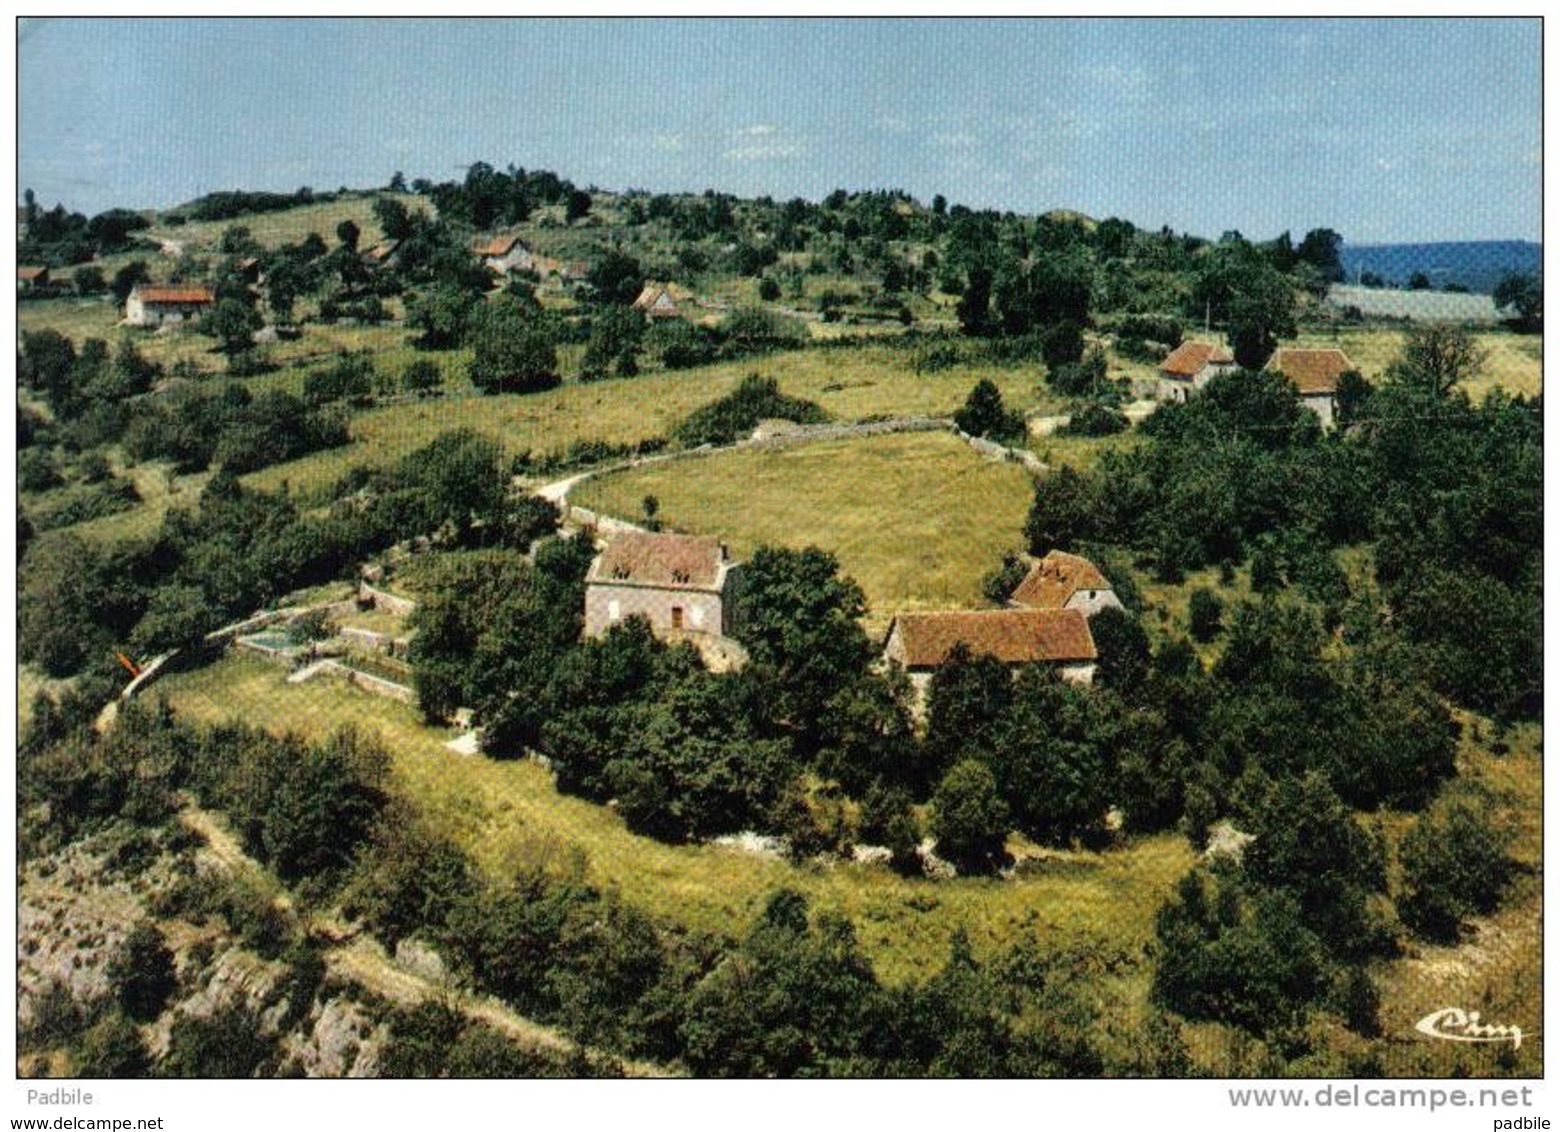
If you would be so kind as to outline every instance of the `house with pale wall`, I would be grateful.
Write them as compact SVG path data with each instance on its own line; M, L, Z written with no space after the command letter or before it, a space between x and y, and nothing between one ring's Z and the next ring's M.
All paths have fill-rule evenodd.
M1231 372L1238 368L1230 351L1221 345L1197 341L1186 341L1174 349L1160 364L1156 396L1157 400L1184 403L1193 392L1202 388L1214 377L1222 373Z
M213 308L215 297L213 291L208 287L197 285L158 286L142 285L133 289L127 298L125 321L132 326L157 326L195 320Z
M731 625L740 566L732 561L725 545L711 537L631 531L614 535L594 561L586 577L585 635L601 636L613 625L638 614L647 618L656 636L669 640L684 639L684 634L726 635Z
M532 253L516 235L500 235L475 241L471 249L488 269L500 275L507 275L512 271L532 270L535 266L535 259Z
M1080 611L1087 619L1106 608L1123 608L1110 582L1091 561L1086 558L1054 549L1035 564L1009 597L1009 604L1020 608L1043 609L1072 609Z
M1334 348L1279 348L1274 353L1264 369L1280 374L1296 389L1303 404L1318 416L1324 428L1330 428L1334 421L1338 384L1343 374L1356 368L1341 350Z

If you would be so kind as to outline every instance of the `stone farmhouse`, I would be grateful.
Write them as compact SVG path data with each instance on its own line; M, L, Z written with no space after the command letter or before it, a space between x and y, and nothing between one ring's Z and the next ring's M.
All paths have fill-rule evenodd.
M26 293L46 289L50 283L50 272L48 266L18 266L16 270L17 278L17 288L19 293Z
M1184 403L1193 391L1203 388L1213 377L1237 368L1232 354L1225 347L1208 342L1188 341L1182 343L1164 359L1159 368L1159 378L1155 395L1158 400Z
M1265 369L1282 375L1297 391L1303 404L1318 416L1324 428L1330 428L1334 420L1338 382L1342 375L1356 368L1341 350L1333 348L1308 349L1302 348L1279 348L1271 357Z
M156 326L180 323L197 319L213 307L215 296L210 288L200 285L157 286L143 285L133 289L127 299L125 321L132 326Z
M482 260L484 266L497 274L506 276L512 271L532 270L535 266L535 258L530 250L514 235L500 235L485 239L477 239L472 246L472 252Z
M614 624L634 615L646 616L656 636L669 640L687 639L687 634L725 636L731 626L740 566L731 560L727 548L713 537L631 531L614 535L594 561L586 577L585 635L598 637Z
M900 613L891 624L883 651L883 659L898 663L905 669L916 692L918 705L923 705L932 676L958 644L963 643L973 656L989 655L1011 667L1034 663L1048 664L1057 670L1063 679L1082 684L1092 683L1098 653L1084 613L1078 609L1000 609L996 610Z
M1089 559L1054 549L1035 564L1009 597L1009 605L1019 608L1079 610L1087 619L1106 608L1123 608L1110 582Z

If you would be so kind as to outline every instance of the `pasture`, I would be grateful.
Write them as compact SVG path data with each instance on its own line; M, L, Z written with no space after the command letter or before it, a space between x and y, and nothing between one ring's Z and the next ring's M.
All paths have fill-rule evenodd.
M561 451L577 440L607 440L621 445L663 436L695 409L729 393L749 372L777 378L783 393L816 401L835 419L849 421L871 416L908 415L952 415L981 376L995 380L1008 404L1025 409L1055 403L1040 388L1034 370L984 366L919 375L909 368L904 351L864 346L846 351L800 350L685 370L583 384L571 382L552 390L529 395L451 396L441 400L393 405L360 413L351 420L351 444L254 473L245 482L273 488L284 481L305 491L332 483L352 466L386 466L452 428L469 427L499 442L507 455Z
M883 632L894 612L909 609L968 608L985 605L979 589L982 576L997 566L1003 552L1022 544L1022 528L1033 493L1031 478L1019 465L982 456L956 437L938 432L824 441L771 450L750 449L627 470L586 481L571 493L571 501L613 516L637 519L646 495L657 496L661 521L670 529L720 537L741 558L763 543L802 547L814 544L837 555L843 572L860 583L869 601L868 629Z
M1480 330L1474 335L1479 347L1487 352L1488 357L1481 373L1462 387L1474 401L1480 401L1497 387L1515 395L1532 396L1542 391L1542 339L1537 336L1519 335L1505 330ZM1282 342L1286 346L1341 348L1369 382L1377 383L1389 366L1400 356L1404 335L1402 331L1387 327L1326 329L1305 327L1295 340Z
M410 212L426 212L431 207L425 199L414 194L382 192L351 192L335 199L274 212L252 213L226 220L192 221L177 225L167 224L166 215L182 211L178 208L165 210L141 236L158 241L167 240L183 246L186 252L201 254L215 253L223 231L232 226L243 226L266 249L299 242L311 234L317 234L333 247L339 243L335 228L344 221L351 220L361 231L359 246L366 249L381 241L382 231L374 214L374 203L380 196L397 198Z

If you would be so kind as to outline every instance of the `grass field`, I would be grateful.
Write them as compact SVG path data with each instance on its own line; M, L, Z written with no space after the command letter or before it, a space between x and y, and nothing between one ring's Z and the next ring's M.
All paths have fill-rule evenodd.
M176 241L192 252L214 253L223 232L230 226L245 226L258 242L268 248L301 241L310 234L319 234L332 248L339 243L335 228L349 218L361 231L359 246L366 249L381 241L382 231L372 209L377 196L395 196L411 212L427 211L430 206L425 199L414 194L391 194L387 192L365 196L353 194L338 199L275 212L251 214L229 220L211 221L192 221L175 227L159 221L141 235L149 238Z
M350 467L367 464L385 466L451 428L470 427L499 441L507 453L560 451L577 439L603 439L625 444L664 435L696 408L727 394L749 372L775 377L784 393L817 401L836 419L853 420L872 415L952 414L981 376L995 380L1008 403L1023 409L1048 403L1030 370L976 367L920 376L909 369L903 351L866 347L853 351L804 350L688 370L586 384L570 383L540 394L460 397L370 410L353 418L351 445L257 472L246 481L273 487L284 480L304 490L332 483Z
M892 614L903 609L967 608L984 604L979 591L980 577L996 567L1003 552L1022 543L1021 529L1033 494L1031 477L1017 465L984 458L954 436L939 431L803 444L779 450L749 450L615 473L581 484L570 496L580 505L630 519L639 516L645 495L658 497L662 522L672 529L722 537L740 557L761 543L821 547L837 554L843 571L861 583L870 604L869 629L884 631Z
M831 868L802 867L720 846L673 846L632 835L611 810L557 793L546 770L533 762L505 762L455 754L442 746L454 733L425 726L412 708L327 680L289 686L284 669L232 653L211 667L168 677L157 687L185 717L208 721L236 718L271 728L318 736L346 723L378 731L392 750L396 786L418 801L435 825L447 831L496 876L523 860L546 858L561 863L582 852L589 881L620 890L627 901L690 929L740 936L775 888L786 884L806 894L815 907L843 911L855 922L861 943L883 978L896 983L925 979L943 963L954 930L963 925L979 955L1016 940L1034 936L1047 946L1076 943L1105 946L1137 959L1152 934L1154 912L1193 860L1183 838L1171 835L1145 839L1108 853L1051 853L1019 879L907 880L878 867L841 864Z
M1514 394L1532 396L1542 389L1542 339L1536 336L1519 335L1507 331L1489 330L1474 333L1476 340L1489 356L1481 374L1463 387L1473 399L1480 400L1496 387ZM1403 333L1395 329L1378 328L1327 330L1304 330L1294 342L1284 341L1283 346L1332 347L1341 348L1368 381L1376 382L1401 352Z
M19 328L26 333L49 328L71 339L78 348L87 338L99 338L115 348L121 337L128 336L143 356L170 371L181 362L201 374L227 380L227 361L216 349L216 341L190 326L165 333L121 326L122 311L109 299L53 299L19 305ZM300 338L260 346L261 355L282 372L243 380L257 391L278 380L301 382L301 374L293 368L327 360L345 351L367 350L374 353L378 367L398 373L416 354L407 343L412 333L397 325L359 326L307 323Z

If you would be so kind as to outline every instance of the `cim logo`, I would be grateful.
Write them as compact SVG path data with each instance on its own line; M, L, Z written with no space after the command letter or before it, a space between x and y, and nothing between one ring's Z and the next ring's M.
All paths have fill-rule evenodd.
M1429 1037L1450 1041L1488 1043L1510 1041L1514 1049L1520 1049L1524 1033L1519 1026L1498 1025L1481 1022L1479 1012L1447 1007L1435 1011L1416 1022L1415 1029Z

